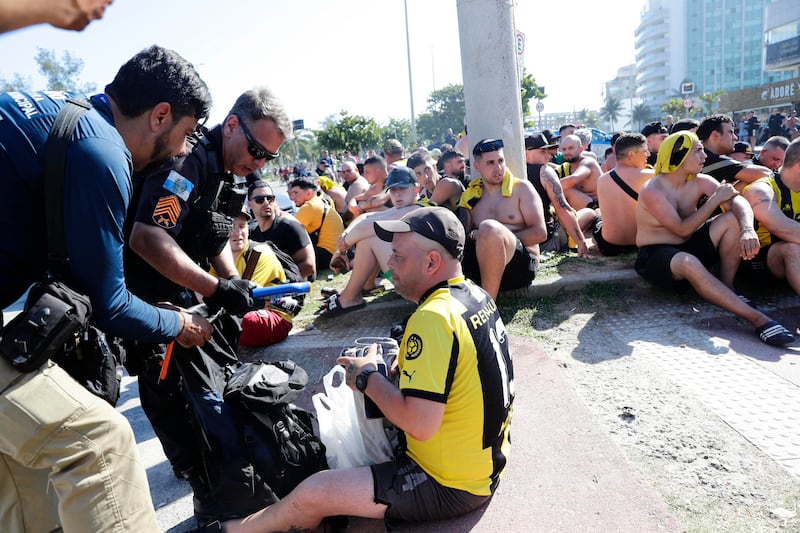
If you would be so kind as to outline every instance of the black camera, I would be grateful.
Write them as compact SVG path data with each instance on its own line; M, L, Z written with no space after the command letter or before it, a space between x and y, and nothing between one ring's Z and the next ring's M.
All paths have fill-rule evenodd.
M212 210L227 216L232 217L242 213L247 196L247 192L228 182L222 181L216 199L211 207Z

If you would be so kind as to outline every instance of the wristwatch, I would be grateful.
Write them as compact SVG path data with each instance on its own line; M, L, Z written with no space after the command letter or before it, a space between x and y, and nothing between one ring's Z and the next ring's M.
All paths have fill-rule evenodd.
M366 369L356 376L355 381L355 385L358 390L363 393L367 387L369 375L376 372L380 371L376 369Z

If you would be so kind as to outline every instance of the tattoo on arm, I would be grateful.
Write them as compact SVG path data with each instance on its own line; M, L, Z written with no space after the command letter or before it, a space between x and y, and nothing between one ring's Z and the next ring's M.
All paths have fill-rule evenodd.
M543 175L545 185L547 185L552 193L552 195L554 202L564 209L570 209L571 207L564 196L563 189L559 180L547 174Z

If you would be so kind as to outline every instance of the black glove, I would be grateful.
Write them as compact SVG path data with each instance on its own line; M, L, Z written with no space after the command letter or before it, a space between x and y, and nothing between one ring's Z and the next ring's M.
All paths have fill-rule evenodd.
M250 280L244 280L236 278L228 279L220 278L217 290L210 296L204 299L204 302L211 307L223 308L230 313L234 315L243 316L246 312L260 308L263 308L265 302L261 299L255 299L252 294L252 289L258 286Z

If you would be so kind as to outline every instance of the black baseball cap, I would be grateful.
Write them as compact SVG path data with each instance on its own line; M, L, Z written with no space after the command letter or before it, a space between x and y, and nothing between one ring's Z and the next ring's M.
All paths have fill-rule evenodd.
M525 135L524 139L525 143L525 149L538 149L542 148L547 149L554 148L558 146L557 144L549 142L548 138L542 133L532 133Z
M415 173L409 167L394 167L389 173L385 182L385 189L390 189L396 187L406 188L408 187L417 185L417 181Z
M463 257L465 237L464 227L455 215L449 209L441 207L421 207L405 215L399 220L374 221L374 227L377 237L384 241L391 242L395 233L403 233L414 232L441 245L455 258L460 261Z

